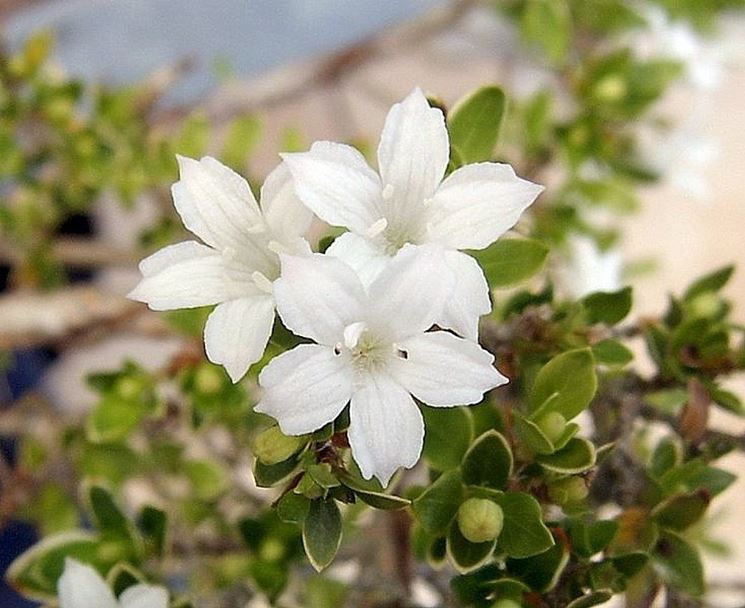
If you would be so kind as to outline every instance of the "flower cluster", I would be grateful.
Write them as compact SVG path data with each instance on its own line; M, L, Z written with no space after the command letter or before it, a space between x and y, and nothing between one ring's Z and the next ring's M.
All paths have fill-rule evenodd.
M262 397L255 409L275 418L286 435L307 434L334 420L349 403L349 441L354 458L366 479L375 476L385 485L398 467L413 467L421 452L425 425L415 400L437 408L479 403L485 392L508 381L493 365L494 357L478 345L478 319L491 310L488 286L478 262L462 250L484 249L512 227L543 188L518 177L507 164L486 162L462 166L446 176L449 160L449 140L443 112L431 106L418 88L388 113L378 149L378 173L353 147L331 142L316 142L307 153L283 154L283 163L267 177L258 204L245 180L216 160L179 158L180 179L172 188L175 206L187 228L202 240L170 245L141 262L142 280L129 296L159 310L217 305L204 327L207 358L224 366L235 383L262 357L273 327L275 309L288 330L311 341L273 358L259 374ZM304 237L314 215L329 224L348 229L322 254L313 252Z

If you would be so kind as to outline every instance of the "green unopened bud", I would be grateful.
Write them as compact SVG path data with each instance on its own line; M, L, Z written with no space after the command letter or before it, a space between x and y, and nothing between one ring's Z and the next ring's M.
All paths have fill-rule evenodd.
M223 378L219 370L209 365L201 365L196 372L194 380L195 390L203 395L211 395L220 391L223 384Z
M696 296L690 303L691 312L697 316L708 317L712 317L720 313L724 305L716 293L707 292Z
M597 99L611 103L620 101L626 96L628 89L626 82L622 77L616 74L611 74L600 80L595 86L594 92Z
M492 606L492 608L521 608L521 604L516 601L512 599L508 599L500 599L495 602Z
M537 425L546 436L552 443L556 442L563 434L565 430L567 421L559 412L549 412L539 418L536 422Z
M259 433L255 440L253 448L255 456L263 463L268 465L272 465L286 460L300 449L305 442L304 436L289 436L282 433L278 426L273 426Z
M123 377L117 380L116 385L116 391L119 397L125 400L134 400L140 398L146 387L142 378L133 377L129 377Z
M470 542L479 543L490 541L496 539L502 530L503 522L503 512L499 505L488 499L476 498L470 498L460 506L457 517L459 529L463 536Z
M589 492L585 481L580 477L571 477L556 481L549 485L549 496L553 502L559 505L569 505L583 501L587 497Z

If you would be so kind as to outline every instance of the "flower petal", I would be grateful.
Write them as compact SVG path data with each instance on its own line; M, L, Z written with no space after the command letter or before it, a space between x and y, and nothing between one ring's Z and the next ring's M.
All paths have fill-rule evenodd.
M479 264L470 256L464 253L450 250L445 252L445 259L455 278L455 284L451 293L445 303L441 317L437 319L437 324L442 327L451 329L461 336L470 340L477 341L478 337L478 325L480 316L489 313L491 309L491 302L489 296L489 287Z
M231 247L239 249L243 241L251 236L263 223L258 206L246 180L213 158L207 156L198 161L194 159L178 156L180 180L171 187L175 206L186 228L198 236L206 243L217 248Z
M352 394L353 380L353 369L347 357L333 353L333 349L326 346L305 344L274 357L259 375L259 383L263 390L262 398L254 410L275 417L284 433L294 435L312 432L336 418L349 401Z
M121 608L168 608L168 592L164 587L145 584L138 584L128 588L120 595L119 600Z
M406 358L394 358L391 368L391 375L418 399L429 405L436 406L450 406L474 404L480 402L485 392L509 381L493 367L494 357L474 342L457 337L447 332L437 331L423 334L398 343L398 347L406 353Z
M246 276L244 281L239 273L230 273L223 258L219 252L193 241L188 241L165 247L142 261L139 266L144 278L127 296L131 299L147 303L152 310L166 310L204 306L255 293L256 289L250 281L250 276Z
M281 156L292 174L298 196L318 217L332 225L345 227L358 232L364 232L376 221L382 217L381 202L381 190L379 177L369 166L360 152L350 146L331 142L322 141L314 143L309 152L285 154Z
M454 284L454 278L445 259L444 250L436 244L420 245L406 245L395 255L369 287L371 308L369 320L379 332L391 339L400 339L420 333L431 327L442 314L446 299L450 294Z
M274 284L274 293L277 309L284 325L295 334L310 338L319 343L333 346L343 339L344 328L351 323L361 321L363 314L363 308L366 297L360 280L351 268L339 259L319 254L302 257L283 255L281 276Z
M369 240L352 232L346 232L335 239L326 251L327 255L338 258L343 261L355 271L364 285L369 286L385 267L391 258L378 248Z
M267 176L261 189L261 197L260 204L266 221L275 236L282 240L292 242L298 237L304 236L310 227L313 217L312 211L305 206L296 195L292 176L286 164L282 163Z
M428 210L430 214L429 231L430 239L456 249L484 249L516 224L521 214L539 195L543 187L518 177L509 165L489 162L467 165L458 169L446 178L434 196Z
M239 381L246 373L250 365L262 357L271 333L274 319L274 301L271 295L265 294L230 301L219 304L209 316L205 326L205 344L207 356L213 363L223 365L234 383Z
M409 225L409 215L423 209L425 199L432 197L445 172L449 157L449 142L443 114L439 109L430 107L422 91L418 87L405 99L391 108L385 122L378 149L378 160L383 188L389 187L390 194L386 198L386 216L392 225Z
M424 428L422 415L407 390L386 374L367 374L352 396L350 408L350 423L348 434L353 456L364 478L368 479L375 475L385 487L396 469L400 467L411 468L418 460L423 446Z
M58 596L60 608L117 608L117 602L111 590L97 571L90 566L71 558L66 558L63 572L57 583Z

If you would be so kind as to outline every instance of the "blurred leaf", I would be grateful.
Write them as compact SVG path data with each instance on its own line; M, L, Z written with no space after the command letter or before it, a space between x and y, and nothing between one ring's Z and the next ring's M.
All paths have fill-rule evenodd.
M588 322L592 324L597 323L604 323L610 325L615 325L628 315L632 305L632 291L631 287L627 287L615 292L596 292L585 297L582 301L583 306L587 314Z
M494 288L511 286L524 280L536 274L543 266L549 251L543 243L535 240L506 238L498 240L486 249L472 253L481 266L490 287Z
M695 597L701 596L704 592L704 585L703 568L698 551L687 542L679 536L670 532L662 534L656 546L652 557L656 570L662 579L674 588Z

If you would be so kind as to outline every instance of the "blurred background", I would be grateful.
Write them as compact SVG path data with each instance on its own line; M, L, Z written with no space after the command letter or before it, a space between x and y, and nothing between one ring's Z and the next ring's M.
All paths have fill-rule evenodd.
M0 131L0 352L5 352L0 382L0 401L5 409L0 434L5 476L17 456L10 407L20 402L35 408L38 394L71 417L90 408L96 398L83 380L90 370L116 369L128 358L157 370L183 349L183 341L166 331L159 320L123 297L139 279L136 264L143 252L174 240L175 223L167 187L175 178L174 154L214 154L257 181L277 164L279 150L303 150L315 139L343 140L374 149L387 109L417 85L449 104L476 86L495 82L519 99L526 99L556 79L548 66L524 51L513 26L493 8L500 2L424 0L207 0L0 0L0 39L5 57L22 57L5 68L27 78L52 137L40 147L31 179L14 182L11 178L28 159L5 139L10 129ZM738 17L722 21L715 39L669 39L663 23L633 41L641 55L674 52L688 62L691 83L673 88L658 104L659 112L676 125L663 138L647 132L649 162L665 170L666 179L642 187L637 213L612 217L621 226L619 248L636 290L635 315L659 314L670 291L680 291L692 278L716 267L743 260L745 124L745 22ZM731 542L731 557L708 556L709 576L715 583L741 574L745 558L745 524L742 519L745 479L740 479L718 504L721 516L714 534ZM0 504L0 573L34 538L34 528L16 517L9 485L4 484ZM739 270L727 290L738 304L736 317L745 322L745 271ZM19 599L0 580L0 607L31 606ZM42 135L30 121L21 147L33 147ZM734 431L745 431L741 419L725 417L714 422ZM725 466L745 475L745 459L732 455ZM69 117L80 111L88 117L81 128L70 128ZM549 185L562 177L548 171L540 177ZM45 65L45 77L34 80L35 63ZM0 106L9 99L9 90L0 90ZM11 107L0 120L18 119Z

